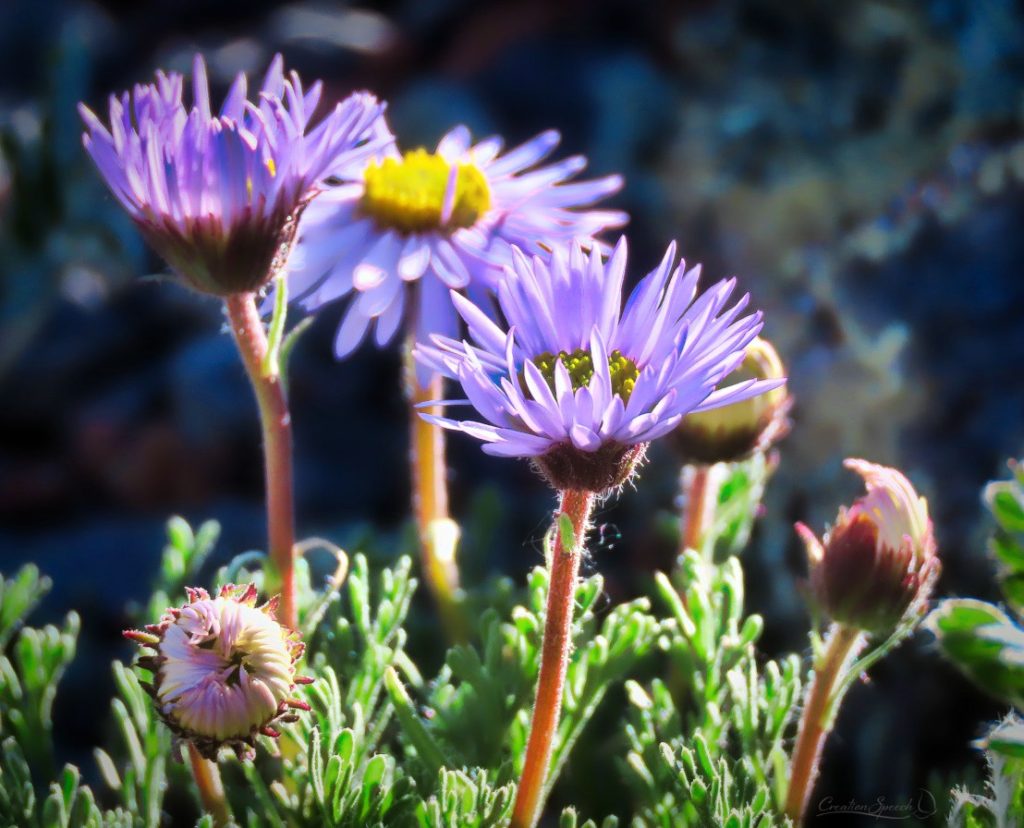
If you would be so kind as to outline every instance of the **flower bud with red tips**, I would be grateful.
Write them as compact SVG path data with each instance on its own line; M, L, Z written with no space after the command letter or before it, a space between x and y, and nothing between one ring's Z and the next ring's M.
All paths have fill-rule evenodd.
M758 451L765 451L788 433L790 425L788 414L793 402L785 385L780 385L769 391L722 407L689 413L668 436L669 441L685 463L711 465L715 463L739 461ZM738 368L723 381L723 386L747 380L783 380L786 375L785 367L774 347L765 339L757 337L747 346L745 358Z
M294 696L297 684L309 682L296 674L295 664L305 649L297 632L285 628L275 619L276 598L257 607L255 585L244 586L226 585L213 599L204 589L187 589L188 601L183 607L169 609L158 623L141 630L129 630L123 634L151 652L139 658L137 665L153 673L153 683L147 686L160 716L179 740L192 743L203 757L214 760L221 747L231 747L241 757L252 755L256 735L279 736L273 724L296 720L293 710L309 710L309 705Z
M926 499L918 495L906 477L897 470L856 459L848 459L844 465L862 476L868 492L847 509L841 508L836 523L820 542L806 525L798 523L796 528L806 546L810 564L810 579L813 593L820 608L835 621L845 626L875 633L892 632L904 621L923 613L940 570Z

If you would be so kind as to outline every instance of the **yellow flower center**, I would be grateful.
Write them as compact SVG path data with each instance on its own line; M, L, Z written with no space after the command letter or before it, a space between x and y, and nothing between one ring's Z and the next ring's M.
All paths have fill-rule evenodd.
M379 162L371 162L364 174L365 189L360 202L360 212L370 217L382 228L389 228L408 233L436 230L449 231L472 226L491 206L491 195L486 178L476 165L460 163L454 167L437 154L431 154L422 148L404 154L401 159L387 158Z
M557 361L561 361L568 371L574 391L588 384L594 373L592 356L589 350L577 349L570 353L563 350L557 356L547 351L533 360L553 391L555 386L555 368ZM634 362L622 354L618 349L609 354L608 361L612 391L620 396L624 402L628 402L639 374L639 370Z

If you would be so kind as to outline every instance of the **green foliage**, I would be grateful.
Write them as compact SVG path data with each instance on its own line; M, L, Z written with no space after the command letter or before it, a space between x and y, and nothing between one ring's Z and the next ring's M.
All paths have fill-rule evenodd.
M711 522L706 535L711 546L713 560L720 562L740 553L747 545L769 477L774 470L774 462L761 453L756 453L751 458L737 463L721 464L713 468L713 473L724 475L718 483L716 500Z
M1024 705L1024 631L1007 614L990 604L972 599L950 599L941 602L928 618L927 625L934 634L943 654L980 687L1018 707Z
M599 828L598 824L592 820L588 820L580 826L578 820L578 815L575 809L570 807L565 809L560 816L559 828L595 828ZM604 819L600 824L600 828L618 828L619 822L618 817L610 816Z
M416 825L420 828L497 828L504 825L511 816L514 799L515 785L509 784L496 788L489 783L487 772L478 768L468 771L440 769L438 779L437 792L424 802L418 804L416 810Z
M657 590L672 615L665 631L672 674L668 683L656 678L646 689L634 681L626 684L631 713L625 731L629 749L624 773L638 803L636 824L656 826L769 826L785 824L775 815L784 797L786 757L784 742L800 693L800 661L795 655L781 663L771 661L759 669L754 647L764 625L758 616L743 617L742 568L735 557L716 567L691 550L681 557L679 568L681 593L665 575L657 575Z
M56 780L51 782L45 792L37 792L33 785L28 763L16 739L10 736L0 744L0 826L7 828L133 828L129 815L122 811L101 812L90 789L82 785L78 769L67 764Z
M69 613L62 628L48 625L42 629L24 627L11 644L11 657L0 655L0 709L4 710L0 722L0 733L12 733L36 774L52 775L55 769L52 748L52 708L60 679L74 656L80 623L76 613Z
M156 584L146 612L145 623L154 623L172 605L181 604L185 598L185 586L195 586L199 581L198 576L201 568L216 544L220 534L220 525L215 521L205 521L197 530L193 530L189 523L179 516L172 516L166 524L167 542L163 550Z
M926 621L944 655L980 687L1020 709L1024 707L1024 630L1015 618L992 604L970 599L952 599L941 602ZM985 489L984 498L997 524L989 546L1000 565L1000 583L1008 604L1019 616L1024 608L1024 465L1012 462L1013 476L1011 480L991 482Z
M0 652L5 650L12 637L45 594L49 591L51 584L49 578L41 577L37 567L31 564L22 567L13 579L7 580L0 576Z
M954 790L953 795L954 802L948 823L951 828L999 828L1024 824L1024 753L1022 749L1021 731L1024 725L1020 718L1012 714L1008 718L996 725L980 745L984 748L988 770L987 791L983 794L975 794L963 789Z
M672 826L678 825L719 826L723 828L771 828L788 824L786 820L776 814L768 785L757 782L755 770L748 766L746 756L738 759L721 756L714 758L714 752L701 735L696 733L690 747L673 748L663 743L660 748L663 761L675 779L679 801L677 814L659 813L653 824Z
M10 580L0 579L0 663L0 763L0 827L15 828L134 828L129 814L120 810L102 813L91 790L81 784L79 769L68 764L58 773L53 759L52 708L60 680L75 654L79 625L77 614L69 613L62 628L49 625L41 629L23 626L27 616L49 587L49 579L41 578L35 566L28 565Z
M104 782L118 795L123 810L131 816L128 824L134 828L156 828L160 825L164 795L168 786L168 761L171 749L170 734L157 719L151 700L143 688L136 672L115 661L113 671L118 694L112 702L113 719L117 727L121 743L121 751L126 757L123 767L118 772L114 759L104 750L97 748L94 754Z
M984 499L996 523L996 528L990 543L990 548L1000 565L1000 584L1006 600L1017 614L1024 612L1024 465L1014 462L1012 479L1005 481L993 481L985 488Z

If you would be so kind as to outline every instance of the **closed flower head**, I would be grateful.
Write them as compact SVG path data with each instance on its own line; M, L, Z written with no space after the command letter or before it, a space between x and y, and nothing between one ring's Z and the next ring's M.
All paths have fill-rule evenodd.
M194 59L192 105L183 103L183 78L180 74L157 72L155 83L135 86L134 92L110 97L109 127L84 105L79 108L87 129L83 142L113 193L126 208L149 243L192 288L220 296L259 289L273 277L285 261L293 241L299 216L326 176L341 175L392 141L382 117L383 105L367 94L356 94L341 102L311 130L308 126L321 96L320 82L306 92L294 71L286 79L280 55L274 59L255 101L248 100L246 76L237 76L218 114L212 111L204 61L199 55Z
M940 569L926 500L918 495L906 477L897 470L858 459L848 459L844 465L863 477L868 492L847 509L841 509L835 524L820 542L804 524L797 524L797 529L807 548L813 593L821 609L836 622L870 632L891 632L905 619L916 617L924 611Z
M729 304L736 280L723 281L697 296L699 267L687 271L671 244L658 268L643 279L622 308L622 291L628 251L622 239L606 262L596 248L587 253L578 244L554 249L553 255L529 257L517 250L496 292L507 328L502 328L468 300L453 293L454 304L467 325L473 344L435 336L432 346L419 345L416 356L422 363L459 381L467 398L482 420L423 416L442 426L463 431L484 441L484 451L494 455L532 458L555 488L603 493L624 483L650 440L672 431L686 414L728 404L777 388L784 380L748 380L723 388L716 388L743 360L746 348L761 328L760 313L742 315L748 298Z
M447 134L432 153L423 148L401 153L393 148L343 180L309 207L299 227L299 241L288 264L290 292L309 311L355 292L334 343L339 358L353 352L372 326L378 346L391 341L407 317L412 320L417 341L426 342L430 334L456 335L458 319L448 295L450 289L465 291L480 301L495 284L510 261L512 244L532 254L542 252L541 242L554 244L577 238L589 241L603 230L626 223L622 212L584 209L622 187L619 176L567 183L587 165L579 155L549 165L539 165L559 143L559 133L550 130L502 155L502 139L492 137L472 145L469 131L461 125ZM419 287L412 302L407 295L406 284Z
M757 451L764 451L785 435L789 427L788 412L791 406L791 399L785 387L779 386L770 391L726 406L687 415L670 436L671 443L685 462L709 465L719 462L731 462L741 460ZM758 337L748 347L742 364L728 379L735 382L750 379L766 380L784 378L785 369L774 347L765 339Z
M278 736L274 722L294 720L293 708L307 710L309 705L293 697L298 684L308 681L296 675L295 663L304 651L298 634L281 626L274 618L275 601L257 607L255 586L238 587L230 585L222 588L214 599L204 589L189 589L187 605L169 610L158 624L148 626L145 631L128 631L124 634L154 652L139 659L139 665L154 674L150 690L161 717L178 738L193 743L202 755L214 760L221 746L231 746L241 756L251 752L257 735Z

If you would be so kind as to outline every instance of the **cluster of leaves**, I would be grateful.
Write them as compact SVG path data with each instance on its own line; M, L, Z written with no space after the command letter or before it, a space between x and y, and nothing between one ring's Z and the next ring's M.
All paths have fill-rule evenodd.
M786 754L783 742L800 694L801 665L797 656L758 667L754 649L764 624L758 615L744 617L742 568L735 557L715 566L693 550L682 555L676 583L662 575L657 576L657 590L672 615L665 627L671 668L669 681L656 679L646 688L634 681L626 683L631 708L625 731L630 750L625 761L627 778L638 804L638 822L654 826L725 826L766 828L787 823L778 815L785 794Z
M81 783L81 771L70 764L56 771L52 733L52 709L61 677L75 655L79 626L78 616L70 612L61 628L50 625L38 629L24 625L25 620L48 590L51 583L29 564L9 580L0 579L0 810L0 825L48 828L156 828L165 822L164 795L173 781L184 782L184 769L170 762L171 738L159 722L138 675L118 661L113 666L117 695L112 702L112 716L119 736L116 754L123 759L120 767L108 751L98 748L94 751L99 774L118 800L115 808L102 811L92 790ZM206 524L196 533L180 518L171 519L154 602L165 610L168 593L182 594L184 585L192 580L215 541L219 528L215 523Z
M56 773L52 737L52 709L59 680L75 655L79 621L74 613L69 614L61 628L50 625L40 629L24 626L25 619L49 589L50 584L33 565L26 565L10 580L0 579L0 825L24 828L102 828L131 828L132 822L124 811L101 812L89 787L82 786L78 769L69 765Z
M981 744L984 748L988 773L987 790L980 794L961 789L953 790L953 805L948 825L966 828L999 828L1024 824L1024 759L1019 750L1021 730L1024 724L1015 714L1010 714L1007 718L995 726Z
M425 684L415 675L405 676L430 718L417 714L412 698L393 673L387 685L422 778L434 779L443 767L493 768L497 785L510 785L521 771L529 725L530 705L538 673L547 581L545 569L537 568L530 574L526 604L515 606L506 621L493 611L485 612L480 622L481 646L463 645L450 649L445 666L434 680ZM604 585L599 575L582 580L577 587L573 653L568 666L563 713L553 747L551 780L556 780L572 749L610 688L621 681L655 648L662 625L650 614L649 602L642 599L618 605L599 618L596 609Z
M984 499L995 521L995 530L989 546L999 566L999 582L1008 611L990 603L972 599L948 599L940 603L926 621L943 654L978 686L1020 711L1024 709L1024 628L1020 625L1024 614L1024 463L1011 463L1013 475L1010 480L992 482L985 488ZM972 794L965 790L954 791L955 806L950 816L950 824L967 828L1024 824L1024 723L1016 712L994 726L978 744L985 752L989 774L987 794Z
M928 618L928 624L945 656L982 688L1019 709L1024 709L1024 629L1020 624L1024 609L1024 464L1015 463L1011 480L990 483L986 488L984 497L997 525L990 547L1000 565L1000 584L1009 612L989 603L971 599L949 599L942 602ZM1020 732L1019 751L1024 756L1024 732Z

